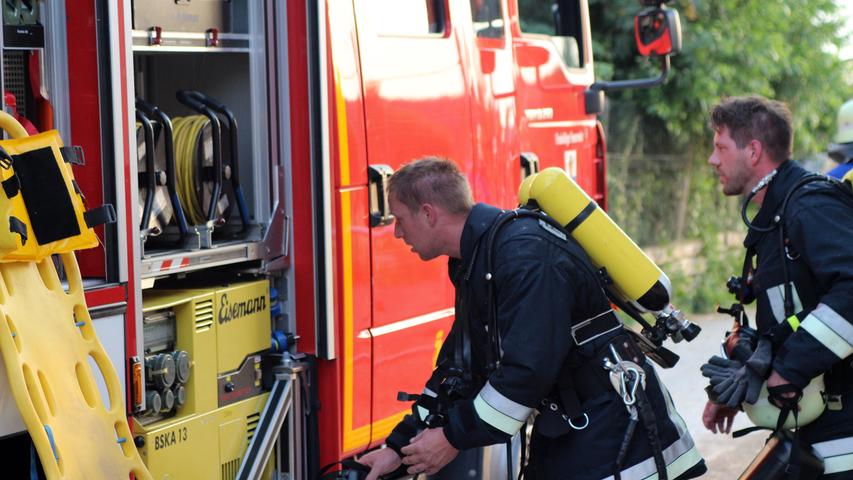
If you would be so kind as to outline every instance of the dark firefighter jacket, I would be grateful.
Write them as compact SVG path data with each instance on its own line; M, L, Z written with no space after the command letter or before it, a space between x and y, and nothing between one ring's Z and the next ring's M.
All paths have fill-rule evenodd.
M853 230L853 200L843 191L824 180L803 185L794 192L783 215L787 252L783 252L778 228L765 234L750 229L743 246L754 250L757 258L751 286L757 302L756 317L759 332L766 334L774 330L775 355L773 367L782 377L802 388L818 375L824 374L829 393L837 395L825 413L802 431L806 440L815 443L815 449L824 456L841 456L853 453L853 396L849 395L853 382L850 363L853 350ZM777 170L777 174L770 183L761 207L751 223L760 227L769 226L774 217L781 214L781 203L796 183L811 174L792 161L785 161ZM789 280L792 284L794 311L800 323L795 332L786 320L783 303L785 296L782 261L787 261ZM843 470L853 469L853 462Z
M579 347L572 341L571 325L610 310L610 305L597 280L598 274L579 245L563 232L530 217L513 220L501 229L495 240L493 277L501 354L499 365L492 372L488 370L489 354L485 237L501 210L479 203L470 213L461 238L461 259L450 259L448 271L457 291L455 323L439 354L437 366L423 393L434 396L443 386L449 368L458 357L460 330L467 327L470 337L470 390L456 398L443 428L448 441L459 450L506 442L517 432L536 408L543 409L543 398L556 396L559 380L566 372L586 366L622 329L615 331ZM538 478L602 479L610 477L629 420L626 408L610 384L579 395L588 421L586 428L575 430L562 420L562 431L548 439L534 434L529 461ZM658 431L671 479L697 465L705 468L688 432L659 383L651 366L646 362L648 395L658 421ZM637 430L622 475L623 480L642 479L657 472L642 425ZM416 432L415 420L409 415L392 433L387 444L399 451ZM539 415L533 431L541 430ZM599 360L594 368L602 368Z

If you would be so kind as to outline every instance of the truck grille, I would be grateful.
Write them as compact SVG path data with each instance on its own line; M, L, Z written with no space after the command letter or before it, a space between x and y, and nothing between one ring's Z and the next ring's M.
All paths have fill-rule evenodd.
M258 426L260 415L259 413L255 413L247 416L247 444L250 443Z
M3 83L5 90L9 91L15 95L17 104L17 113L23 116L27 116L27 103L26 90L27 80L25 70L26 51L3 50Z
M195 306L195 328L196 332L201 332L209 330L213 325L213 302L211 299L206 301L198 302Z
M233 480L236 478L239 468L241 459L238 458L222 464L221 465L221 480Z

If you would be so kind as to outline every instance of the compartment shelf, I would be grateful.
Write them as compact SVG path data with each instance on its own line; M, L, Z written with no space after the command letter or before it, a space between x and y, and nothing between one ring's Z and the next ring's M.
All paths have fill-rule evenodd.
M250 49L250 38L249 34L225 33L214 34L201 32L197 33L160 31L159 35L153 30L132 30L132 44L134 53L155 53L159 52L182 53L198 53L237 52L248 53ZM214 36L218 41L218 45L211 46ZM159 43L156 43L156 38L159 38Z
M189 251L183 250L179 251L171 250L151 253L142 258L140 273L141 278L151 278L193 271L211 267L263 259L265 255L265 247L262 241L254 241L246 242L236 241L232 243L217 244L213 248Z

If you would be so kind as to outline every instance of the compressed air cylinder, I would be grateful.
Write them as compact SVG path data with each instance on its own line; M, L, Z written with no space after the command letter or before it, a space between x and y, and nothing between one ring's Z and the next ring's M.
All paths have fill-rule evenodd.
M613 291L641 311L659 312L670 306L671 286L669 279L657 266L585 192L562 169L551 167L525 179L519 190L520 205L534 204L564 227L586 252L597 268L604 268L613 282Z

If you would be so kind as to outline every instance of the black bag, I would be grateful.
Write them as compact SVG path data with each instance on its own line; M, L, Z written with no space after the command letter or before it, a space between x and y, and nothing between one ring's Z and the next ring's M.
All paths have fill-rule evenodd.
M817 456L809 446L800 442L796 436L785 430L772 432L764 447L741 475L738 480L814 480L824 473L823 460Z

